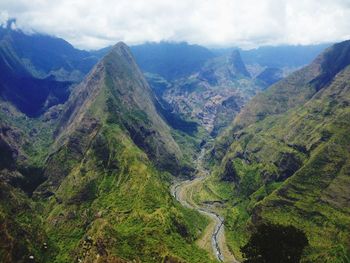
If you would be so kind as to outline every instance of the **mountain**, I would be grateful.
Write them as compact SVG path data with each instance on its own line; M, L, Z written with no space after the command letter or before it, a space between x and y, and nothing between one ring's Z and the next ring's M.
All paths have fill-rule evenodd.
M8 23L7 27L0 27L0 36L1 42L5 42L12 47L13 51L17 55L20 60L20 62L34 77L41 78L52 76L57 80L80 81L90 70L94 66L98 60L97 56L93 55L86 51L76 49L69 43L62 39L51 36L35 33L31 34L25 33L20 30L13 30L11 25L16 21L11 19Z
M0 262L213 262L215 256L250 261L264 257L265 262L282 262L275 259L283 256L289 262L330 262L347 262L349 258L349 222L350 104L350 40L331 46L309 65L290 74L292 67L300 67L308 58L279 60L278 66L270 50L262 61L257 60L263 49L254 54L254 61L247 63L239 50L233 49L219 54L199 46L182 43L150 43L129 48L123 43L90 52L78 50L62 39L38 34L26 34L19 30L12 30L15 21L11 20L0 31ZM202 216L203 212L211 214L215 220ZM209 252L215 242L216 255ZM284 57L291 50L281 48ZM193 175L205 175L198 180Z
M251 78L240 56L239 52L236 50L229 54L213 58L209 60L201 67L199 71L188 77L182 78L177 80L171 84L163 91L162 95L165 101L171 105L174 111L179 113L189 119L195 120L210 133L215 136L219 133L221 129L231 122L236 114L240 111L241 107L263 87L260 84Z
M0 27L0 67L1 71L0 80L0 99L11 102L21 111L31 117L35 117L43 114L46 110L55 105L64 103L68 98L73 84L80 81L97 61L97 57L91 56L88 52L77 50L64 40L48 36L38 34L28 35L19 30L12 30L10 26L5 28Z
M327 45L305 46L264 47L252 50L222 49L224 50L210 49L184 43L171 43L163 42L159 43L150 43L131 47L136 59L152 88L155 92L160 103L166 110L164 116L171 115L169 123L181 123L172 127L192 134L195 129L192 123L197 122L199 127L203 127L213 136L218 135L233 119L245 103L259 91L266 88L288 75L296 69L310 62ZM191 129L185 129L187 125ZM103 48L102 53L107 51ZM242 58L240 53L244 54Z
M232 247L239 256L238 248L247 242L252 231L262 224L277 224L291 226L304 232L309 244L304 251L301 262L346 262L349 257L349 222L350 215L348 195L350 187L349 183L350 115L350 40L333 45L316 58L310 65L295 72L258 95L245 105L230 127L219 139L212 153L218 161L216 183L231 189L227 211L227 227L230 234Z
M240 54L238 50L234 50L227 56L223 56L217 57L208 61L200 70L199 74L199 78L206 81L210 84L214 85L223 84L223 82L228 80L235 79L242 77L250 78L250 75L247 70L241 58Z
M267 87L273 84L297 70L309 64L325 49L331 45L329 44L320 44L316 45L293 45L271 46L264 46L253 49L237 49L241 52L242 59L251 77L261 81L261 84ZM217 56L230 53L235 48L224 48L220 49L210 49Z
M258 64L265 67L284 68L286 67L291 68L298 68L309 64L317 56L325 49L332 44L319 44L317 45L302 45L268 46L263 46L255 49L245 50L240 50L243 60L247 64Z
M119 42L94 67L81 83L76 86L65 103L52 108L37 118L29 118L18 110L8 101L0 101L1 110L0 149L2 158L0 164L0 223L1 227L0 256L2 262L25 262L32 260L43 262L68 262L72 261L87 262L128 262L133 261L152 262L156 261L177 262L211 262L206 252L198 248L194 243L207 224L207 220L196 212L180 206L170 194L169 189L172 178L180 172L184 174L191 172L182 152L183 145L179 146L172 136L177 133L169 127L158 112L155 97L136 64L128 46Z
M58 128L55 132L56 139L62 141L72 132L83 129L84 131L83 135L89 137L85 132L90 132L94 134L103 122L114 123L120 125L125 130L136 145L147 153L148 155L159 167L176 174L180 172L181 150L174 140L170 133L170 129L158 113L155 104L155 99L152 92L135 62L128 48L125 44L119 43L98 63L84 81L78 86L74 90L62 114L58 124ZM53 180L59 178L53 173L47 173L54 176ZM52 184L49 176L48 184ZM84 144L88 145L91 143L87 142ZM44 184L43 188L48 189ZM83 141L83 137L79 140Z
M209 59L215 57L207 48L197 45L192 45L184 43L159 42L161 43L148 43L140 45L132 46L131 49L139 66L144 72L155 73L168 80L172 80L189 75L199 70L202 65Z
M48 216L48 222L55 221L55 227L49 227L49 233L58 237L77 228L82 231L78 239L58 239L58 246L64 251L57 256L61 257L73 249L78 257L86 261L94 257L102 247L107 261L114 255L130 260L140 258L144 261L149 262L173 255L181 254L179 249L194 249L186 245L183 240L172 235L178 233L176 226L181 224L182 234L191 240L194 232L180 220L186 214L175 207L168 191L168 179L153 167L157 166L163 170L177 172L180 166L181 151L172 137L169 128L157 113L151 91L135 63L129 49L123 43L119 43L97 64L84 82L77 87L68 102L56 131L56 138L63 143L56 152L49 157L45 173L49 179L37 189L37 194L48 195L47 190L54 192L56 202L52 207L59 206ZM73 216L72 223L70 213L84 213L85 209L83 204L97 210L91 214L102 214L89 220L89 227L79 227L86 219ZM87 236L91 237L93 245L87 248L90 254L86 254L87 247L78 245L88 241ZM189 256L195 260L206 260L197 252ZM177 241L177 248L170 244L173 237ZM75 241L70 248L65 243ZM61 213L68 215L60 218Z
M261 81L266 87L268 87L277 82L283 78L283 72L281 69L277 68L271 68L269 67L265 69L260 73L256 76L256 79Z

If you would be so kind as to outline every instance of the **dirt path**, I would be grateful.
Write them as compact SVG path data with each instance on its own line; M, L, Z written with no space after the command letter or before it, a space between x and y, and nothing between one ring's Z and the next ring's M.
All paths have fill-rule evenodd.
M196 167L197 165L197 177L192 180L187 180L179 182L173 184L171 188L171 194L184 206L191 209L194 209L210 218L211 222L210 223L205 230L202 236L196 243L202 248L212 252L216 259L222 262L226 262L239 263L230 252L227 247L225 239L224 230L224 218L222 217L207 206L201 206L195 203L193 199L194 190L198 184L202 184L205 180L210 174L204 167L202 163L205 153L205 148L203 148L197 160Z

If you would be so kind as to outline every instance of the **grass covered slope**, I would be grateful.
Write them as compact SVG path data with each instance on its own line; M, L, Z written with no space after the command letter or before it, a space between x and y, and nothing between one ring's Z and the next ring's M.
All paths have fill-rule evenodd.
M28 262L29 256L33 256L38 262L44 262L46 257L46 251L43 244L48 241L43 225L43 219L40 215L41 207L38 203L34 202L31 196L36 187L45 180L42 170L42 167L51 142L50 138L52 121L43 122L35 119L29 119L24 115L19 112L12 106L6 103L1 102L0 125L0 220L0 262Z
M49 156L44 173L49 179L36 190L35 195L41 197L50 197L44 203L45 226L50 250L50 262L80 261L85 262L128 262L132 260L143 262L209 262L208 255L193 244L207 224L207 220L195 212L181 207L171 196L169 191L171 176L170 172L176 174L181 171L181 151L171 135L171 131L156 111L151 91L137 67L127 47L120 42L101 61L82 84L78 86L67 103L56 133L56 151Z
M93 70L83 83L78 86L67 103L67 106L59 125L57 132L57 137L63 137L80 125L80 120L92 118L98 123L107 121L112 123L116 123L123 127L137 145L147 153L149 157L158 163L160 167L178 173L182 154L179 147L171 135L171 130L157 112L154 102L155 98L152 92L135 62L127 46L123 43L119 43L109 52Z
M309 245L304 252L301 262L345 262L349 261L350 229L349 183L350 121L350 41L334 45L314 61L314 63L273 86L265 92L259 95L248 104L236 120L233 127L215 147L217 157L224 153L224 157L217 169L217 180L234 188L230 195L226 194L229 189L219 191L223 197L230 199L226 212L229 239L234 250L248 242L250 232L259 224L268 222L276 224L291 225L304 231L309 241ZM225 145L229 145L225 153Z
M57 254L51 259L55 262L63 262L80 259L84 262L122 262L132 260L147 262L158 262L168 259L172 262L208 262L206 254L194 245L194 241L206 225L206 221L196 213L182 208L169 194L170 174L159 172L140 149L132 142L127 134L116 124L104 124L90 144L84 155L83 159L73 164L68 176L64 179L54 196L50 198L48 207L47 230L50 242Z
M169 193L171 177L192 169L184 160L182 152L172 136L177 135L165 122L157 112L153 94L136 65L127 47L120 42L98 64L81 84L77 86L66 103L52 108L39 118L29 118L16 110L10 102L1 101L0 150L2 158L0 162L0 237L0 262L26 262L32 258L39 262L142 262L210 262L209 255L194 244L208 223L199 213L181 207ZM186 146L188 138L182 137L181 144Z

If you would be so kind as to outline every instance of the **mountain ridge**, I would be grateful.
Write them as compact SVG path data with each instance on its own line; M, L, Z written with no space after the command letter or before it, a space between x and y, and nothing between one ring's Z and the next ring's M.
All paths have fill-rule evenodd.
M57 118L45 120L43 116L32 120L14 109L13 114L17 114L20 121L12 119L14 127L24 125L23 138L27 139L35 126L39 137L46 141L40 144L35 137L19 146L26 155L28 165L27 170L22 170L17 159L13 165L8 161L6 168L0 170L0 192L9 203L0 202L0 224L6 229L6 233L1 233L1 247L13 247L1 252L1 259L6 262L17 261L26 261L30 256L42 262L66 262L72 260L86 262L99 258L99 262L127 262L131 260L149 262L169 260L173 262L212 262L206 252L194 245L194 241L205 228L207 220L195 212L179 206L169 194L170 182L183 166L189 165L181 162L181 150L173 138L172 131L157 112L152 91L135 63L128 47L120 42L100 61L82 83L77 86L66 103L62 105ZM40 181L33 185L30 195L24 194L24 184L16 184L17 178L34 179L35 174L41 175ZM0 141L0 151L7 153L9 138ZM29 165L36 157L38 151L43 157L34 167ZM40 132L47 132L44 138ZM23 240L19 237L25 231ZM39 122L34 125L30 121ZM3 179L10 178L10 182Z
M155 72L149 73L137 65L133 50L121 42L111 47L93 52L79 51L65 41L48 36L26 35L19 31L0 28L0 177L0 261L9 262L120 262L214 262L215 256L210 253L212 237L207 232L213 225L197 211L188 209L176 201L176 186L194 178L194 174L205 174L205 178L198 178L194 188L188 187L183 193L193 204L206 209L219 218L225 218L225 242L218 236L213 240L226 243L230 251L223 251L223 255L233 254L237 259L250 261L243 247L249 248L254 237L261 235L261 225L273 230L289 228L278 245L283 246L285 241L294 240L289 234L298 233L308 242L301 256L301 262L345 262L349 257L349 218L350 109L350 40L336 44L317 57L312 63L277 82L287 72L284 67L273 68L268 65L246 65L240 50L218 54L199 46L184 44L148 44L152 54L140 54ZM212 147L211 154L205 157L204 152ZM38 46L47 44L39 55ZM292 58L283 64L292 63Z
M310 244L305 250L301 262L317 262L321 260L325 262L339 262L346 259L350 252L345 248L349 242L347 235L349 211L343 196L348 184L346 168L349 162L349 105L349 96L350 62L348 58L350 42L346 41L329 48L316 59L313 63L272 86L267 90L259 94L245 106L226 133L220 138L212 152L219 161L216 167L216 184L231 186L232 202L227 209L228 227L237 238L232 237L231 242L239 255L238 247L243 246L249 239L249 232L264 223L291 225L304 231ZM333 70L326 68L330 61L342 61L341 66ZM315 79L321 79L322 88L318 89L314 84ZM324 72L332 72L327 80L323 76ZM231 216L238 211L241 216ZM340 239L339 232L343 233Z

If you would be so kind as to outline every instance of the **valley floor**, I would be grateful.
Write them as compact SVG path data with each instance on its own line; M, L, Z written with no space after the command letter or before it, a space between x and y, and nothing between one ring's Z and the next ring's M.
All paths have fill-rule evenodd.
M203 185L205 184L206 179L210 176L210 172L203 166L203 159L207 149L203 147L196 163L197 173L195 179L176 182L171 186L171 194L185 207L196 210L210 219L210 222L196 243L201 248L206 250L211 256L222 262L239 263L227 247L224 229L224 218L215 211L215 207L210 205L204 205L196 203L194 199L195 192Z

